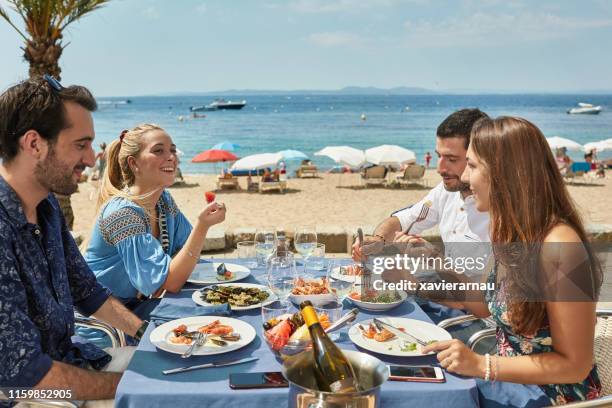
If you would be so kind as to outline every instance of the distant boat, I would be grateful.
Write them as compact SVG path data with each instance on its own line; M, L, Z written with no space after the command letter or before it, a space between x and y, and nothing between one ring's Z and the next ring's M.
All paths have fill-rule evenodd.
M98 104L103 105L121 105L130 104L133 102L129 99L124 99L126 100L108 100L98 101Z
M246 104L246 100L238 101L226 101L223 99L217 99L211 103L207 105L201 106L191 106L190 109L193 112L204 111L227 110L238 110L243 108Z
M595 106L591 104L587 103L581 103L577 103L579 107L575 107L568 110L567 113L570 114L599 114L602 109L601 106Z

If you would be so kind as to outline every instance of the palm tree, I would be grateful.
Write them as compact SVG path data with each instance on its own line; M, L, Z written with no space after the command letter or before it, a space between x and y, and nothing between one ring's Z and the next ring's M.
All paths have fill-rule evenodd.
M69 24L78 20L85 15L101 7L110 0L4 0L9 3L14 11L23 19L25 26L25 32L19 29L11 20L6 10L0 7L0 16L6 20L19 34L25 40L24 53L24 58L29 64L29 77L41 76L46 73L60 79L61 70L59 66L59 60L66 45L62 45L63 32Z

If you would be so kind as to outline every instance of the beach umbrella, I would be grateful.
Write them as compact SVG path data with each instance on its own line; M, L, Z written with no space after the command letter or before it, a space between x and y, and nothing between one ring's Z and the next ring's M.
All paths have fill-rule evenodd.
M347 146L328 146L319 151L313 154L320 156L326 156L330 158L337 163L343 164L353 168L359 167L366 163L365 155L363 151L358 149Z
M580 151L584 150L582 145L572 140L565 138L555 136L546 139L548 142L551 149L554 150L560 148L564 148L575 151Z
M230 141L224 141L214 145L211 149L219 150L234 151L239 148L240 148L240 144L234 143Z
M287 161L292 160L303 160L308 159L308 156L302 152L297 150L293 150L289 149L290 150L283 150L278 152L282 157L282 159Z
M239 158L232 153L224 150L211 149L202 152L195 156L191 161L193 163L214 163L218 162L235 161Z
M396 145L382 145L365 150L365 157L368 162L379 165L400 165L406 162L416 162L416 154L412 151Z
M256 154L245 157L237 161L232 165L231 170L252 170L270 167L275 167L282 158L281 154L275 153L264 153L260 154Z
M597 152L612 151L612 139L606 139L608 140L604 140L596 142L586 143L584 146L584 150L587 152L594 150Z

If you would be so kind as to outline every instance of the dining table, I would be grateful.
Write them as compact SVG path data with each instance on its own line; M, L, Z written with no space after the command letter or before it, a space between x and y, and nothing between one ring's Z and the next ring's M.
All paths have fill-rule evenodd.
M282 371L282 362L277 359L263 338L261 308L242 311L231 311L230 317L249 323L256 331L256 338L245 347L225 354L208 356L195 355L185 360L179 355L158 349L150 340L151 333L156 327L155 320L150 324L137 347L133 357L118 386L115 399L115 406L120 408L161 407L171 406L185 408L194 407L223 408L236 407L245 408L286 407L288 403L288 388L278 388L235 390L230 388L228 378L231 373ZM445 383L387 381L381 387L381 407L397 407L410 406L432 408L452 406L461 408L478 407L478 392L474 379L445 372ZM438 365L435 355L398 357L378 354L356 347L349 338L345 327L335 342L341 349L358 351L370 354L389 365ZM373 312L361 310L353 324L377 317L389 316L409 318L431 323L432 320L416 301L410 297L399 306L386 312ZM180 310L198 310L191 296L199 286L187 283L180 292L173 294L168 293L161 300L159 307ZM163 370L192 365L241 359L255 356L259 359L248 363L224 367L202 369L164 376ZM237 283L257 283L266 285L266 271L264 267L251 268L251 275ZM244 264L243 259L222 259L225 263ZM342 304L347 311L355 307L346 298Z

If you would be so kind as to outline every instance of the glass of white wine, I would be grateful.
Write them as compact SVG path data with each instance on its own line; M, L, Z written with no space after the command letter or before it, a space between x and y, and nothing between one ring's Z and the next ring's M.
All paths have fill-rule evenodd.
M306 268L306 264L310 256L316 248L317 241L317 237L316 228L313 226L303 226L297 228L295 232L294 241L294 246L297 251L302 255L304 264L304 271Z
M258 264L264 267L269 257L273 254L277 244L277 237L275 228L271 227L265 227L257 229L254 237L257 256Z
M286 300L294 286L295 280L297 276L296 265L293 256L289 255L282 257L270 257L267 262L267 280L268 286L273 293L277 296L279 300Z

